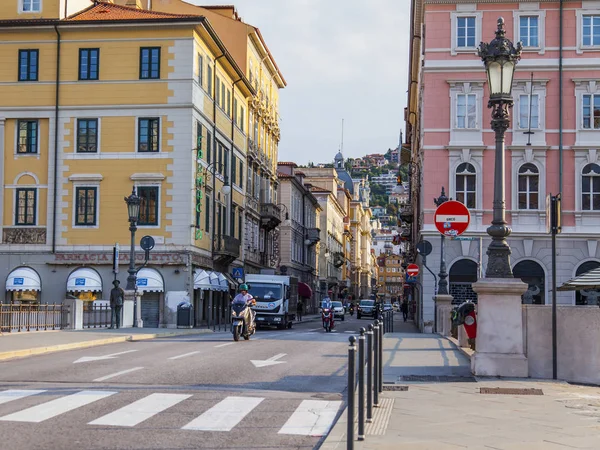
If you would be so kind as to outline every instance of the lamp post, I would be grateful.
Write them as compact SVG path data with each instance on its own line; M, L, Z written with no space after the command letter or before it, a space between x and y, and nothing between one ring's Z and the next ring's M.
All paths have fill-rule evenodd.
M441 238L441 253L440 268L438 286L438 295L448 295L448 284L447 277L445 256L444 252L445 246L445 237L442 233ZM445 193L445 189L443 186L439 197L434 199L434 204L438 207L449 200Z
M486 230L492 239L487 251L488 261L486 272L486 278L513 278L512 271L510 265L510 248L506 240L511 232L505 219L505 133L509 126L509 110L513 105L513 100L511 95L513 78L516 65L520 58L522 47L520 41L515 48L511 41L505 37L504 20L501 16L497 22L496 37L489 44L482 41L478 49L478 54L484 63L487 75L490 94L488 108L492 108L491 128L495 133L495 160L494 183L493 218L491 226Z
M129 290L135 290L136 284L137 272L135 268L135 234L137 230L137 225L139 218L141 199L137 194L134 185L130 196L124 198L127 205L128 213L128 218L130 225L129 230L131 234L130 257L126 289ZM135 308L134 313L135 315Z

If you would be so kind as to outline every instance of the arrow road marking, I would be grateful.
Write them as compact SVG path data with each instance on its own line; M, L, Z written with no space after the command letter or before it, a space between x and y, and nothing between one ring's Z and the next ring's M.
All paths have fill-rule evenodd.
M251 361L255 366L256 367L262 367L274 365L284 363L286 363L286 361L276 361L279 359L285 356L286 356L285 352L280 354L276 355L266 360L251 360Z
M113 359L120 355L121 355L138 351L139 350L129 350L127 351L121 352L103 356L91 357L83 357L73 362L73 364L85 362L88 362L102 360Z

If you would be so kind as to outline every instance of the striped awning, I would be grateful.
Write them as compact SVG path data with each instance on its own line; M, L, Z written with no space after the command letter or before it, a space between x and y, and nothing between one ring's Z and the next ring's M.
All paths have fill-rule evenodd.
M556 290L559 291L565 291L590 290L600 290L600 268L596 268L583 274L576 277L566 282Z

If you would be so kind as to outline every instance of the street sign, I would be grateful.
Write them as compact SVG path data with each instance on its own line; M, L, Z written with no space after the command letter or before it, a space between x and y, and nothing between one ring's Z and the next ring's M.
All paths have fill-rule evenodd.
M141 248L146 251L149 251L153 249L155 245L155 241L153 237L152 236L146 235L141 238L140 245Z
M443 203L436 209L434 216L434 222L438 231L445 236L454 237L458 236L466 231L470 222L470 213L466 206L460 202L451 200Z
M119 260L120 248L118 243L117 242L113 248L113 273L118 275L119 271Z
M233 268L232 271L232 275L234 279L244 279L244 269L242 268Z
M462 241L474 241L480 239L476 237L464 237L460 236L462 237L452 237L451 240Z
M429 241L425 240L420 242L417 245L417 249L421 255L426 256L428 256L432 251L432 245Z
M415 264L411 264L407 266L406 272L409 277L414 277L418 276L419 272L419 266Z

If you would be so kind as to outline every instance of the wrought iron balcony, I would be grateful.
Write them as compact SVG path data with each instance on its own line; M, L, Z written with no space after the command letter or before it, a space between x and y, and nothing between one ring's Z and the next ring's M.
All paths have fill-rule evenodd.
M412 205L406 205L401 207L400 212L400 217L402 221L408 223L412 223L413 219L413 210Z
M320 241L320 229L318 228L307 228L307 239L311 241L311 245L312 245Z
M229 264L240 256L240 240L226 235L221 235L219 236L214 236L214 256L220 263L225 264Z
M281 222L281 212L280 208L276 205L271 203L264 203L260 205L261 221L261 226L269 230L273 229L278 226Z

